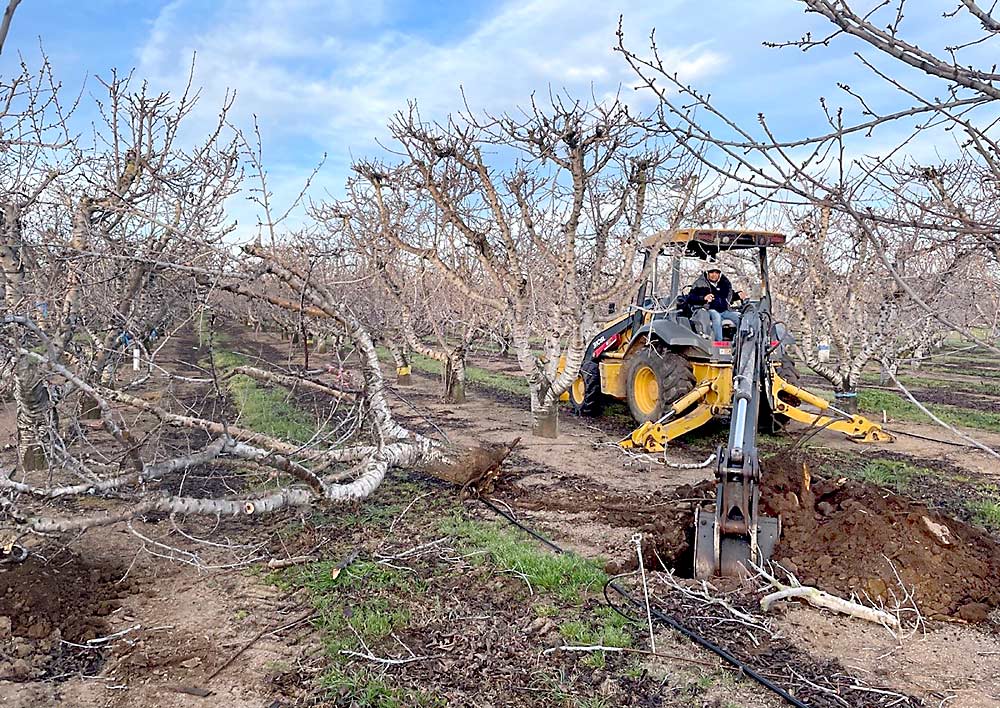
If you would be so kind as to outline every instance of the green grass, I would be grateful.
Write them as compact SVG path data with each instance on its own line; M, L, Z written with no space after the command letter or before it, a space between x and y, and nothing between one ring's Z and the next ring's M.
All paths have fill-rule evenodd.
M972 515L975 522L980 524L993 531L1000 531L1000 501L984 499L966 502L966 507Z
M859 406L864 411L879 413L884 410L889 416L898 420L921 422L927 422L931 420L915 405L901 396L890 392L874 390L861 390L859 394ZM945 422L953 425L995 432L1000 432L1000 414L940 404L924 404L931 412Z
M608 579L599 561L582 558L574 554L554 554L540 548L525 534L513 531L509 526L466 519L456 514L442 521L441 532L458 537L466 553L473 553L472 560L478 559L487 560L501 571L513 571L525 579L537 595L541 591L553 594L566 603L580 605L585 594L599 590Z
M529 396L529 388L526 380L521 376L513 376L474 366L466 366L466 382L472 384L517 395ZM415 370L440 376L442 372L443 362L411 352L409 356L411 368ZM380 358L386 361L393 361L388 350L378 346L377 350Z
M429 696L421 692L392 688L370 668L350 669L339 667L326 673L320 680L320 685L333 693L349 696L352 701L349 705L363 708L428 708L447 705L442 699Z
M541 617L553 617L557 615L559 611L558 608L550 604L542 603L533 605L532 608L536 616Z
M410 620L410 611L402 599L411 594L426 592L426 583L410 574L371 561L357 561L338 573L335 561L321 561L271 574L266 578L281 589L288 591L304 589L317 613L314 625L320 630L323 646L333 665L320 680L321 685L332 692L350 696L353 705L380 708L443 705L440 701L418 692L394 688L387 685L375 669L365 666L348 665L350 658L344 651L364 652L364 644L372 648L395 632L406 627Z
M917 375L898 375L897 377L904 386L913 389L927 388L932 389L948 389L966 392L990 395L1000 395L1000 384L970 381L939 379ZM875 373L867 373L862 375L862 382L870 384L880 384L880 376ZM891 380L890 382L884 385L891 385Z
M609 607L603 606L595 610L593 620L574 620L563 623L559 628L559 632L569 645L578 646L599 646L626 648L633 646L632 634L626 629L630 622ZM604 668L606 664L606 651L595 651L586 655L582 663L593 668Z
M869 461L855 476L867 482L901 491L911 484L918 477L934 474L931 470L915 466L903 461L878 458Z
M298 443L305 443L316 435L317 429L314 419L294 404L288 389L280 386L262 386L254 378L241 374L236 374L223 379L223 384L238 412L241 425L267 435ZM212 361L220 376L227 376L232 369L245 363L245 358L237 353L225 350L215 350Z

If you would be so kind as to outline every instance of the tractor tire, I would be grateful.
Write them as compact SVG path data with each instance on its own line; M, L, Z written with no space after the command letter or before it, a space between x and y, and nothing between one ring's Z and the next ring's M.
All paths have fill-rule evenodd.
M601 386L599 362L594 361L588 361L581 366L580 372L569 391L569 400L575 414L582 416L599 416L603 410L604 402Z
M630 356L625 360L626 389L628 406L633 417L639 424L660 419L671 403L688 393L695 387L695 377L689 362L677 354L670 352L660 352L647 345Z
M787 416L772 411L766 394L761 397L762 402L761 413L758 426L761 432L773 433L780 432L790 420ZM792 385L799 386L801 377L793 361L788 354L781 357L778 372L782 379ZM797 398L791 397L785 402L796 405L800 402Z

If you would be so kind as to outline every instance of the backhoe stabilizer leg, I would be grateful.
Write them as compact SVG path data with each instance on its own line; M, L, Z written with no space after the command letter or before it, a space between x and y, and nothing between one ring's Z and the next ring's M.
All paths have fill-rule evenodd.
M828 401L806 390L793 385L782 379L772 366L772 396L775 411L793 420L812 426L825 428L842 433L852 440L865 443L886 442L893 442L895 438L883 429L879 424L860 415L853 415L850 420L836 419L830 416L808 412L780 397L778 393L783 393L802 402L813 406L823 412L831 409Z
M712 408L703 401L711 390L711 385L706 383L700 385L670 405L668 414L660 421L648 421L640 426L618 444L623 448L656 453L665 451L666 443L708 422L713 416ZM667 421L666 419L679 414L694 404L698 404L686 414L678 418Z

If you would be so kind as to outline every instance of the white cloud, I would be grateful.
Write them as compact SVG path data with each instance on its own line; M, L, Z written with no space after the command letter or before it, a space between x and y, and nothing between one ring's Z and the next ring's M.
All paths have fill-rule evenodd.
M247 129L254 115L260 122L275 201L282 209L294 199L323 152L330 157L309 194L340 194L352 159L381 152L377 141L386 137L386 122L415 98L425 119L440 119L463 108L462 90L474 109L502 112L527 104L532 93L567 90L577 97L606 100L635 79L624 60L612 51L619 14L623 11L640 38L682 0L660 3L653 8L637 0L620 9L576 0L513 0L465 29L422 33L420 26L404 31L394 28L392 8L381 3L329 2L325 0L229 0L208 16L199 0L174 0L160 12L138 54L138 75L149 79L156 89L178 91L185 84L193 53L197 53L195 85L202 88L202 101L189 126L194 134L212 126L227 90L238 92L233 120ZM707 77L724 65L725 57L699 37L697 42L665 43L664 56L687 81ZM240 220L239 237L251 237L259 209L239 198L228 205L231 216ZM622 98L634 104L652 100L645 93L622 90Z
M376 4L359 17L356 4L299 0L292 4L272 0L241 3L242 12L222 10L209 19L209 26L185 31L193 19L191 2L177 0L163 9L139 55L139 73L175 89L184 81L192 52L197 52L197 84L204 86L205 112L210 113L229 87L238 91L238 112L258 115L269 132L307 137L337 153L367 151L375 138L384 134L385 122L411 98L418 100L424 116L439 118L462 107L460 86L476 108L501 111L526 103L532 92L567 89L576 94L606 96L634 79L622 59L611 51L619 10L571 0L529 0L510 3L462 36L432 42L415 31L406 33L382 25L389 11ZM725 61L721 53L699 43L665 47L666 55L686 79L695 80L716 71ZM664 4L652 12L636 2L624 11L637 27L648 27L664 14Z

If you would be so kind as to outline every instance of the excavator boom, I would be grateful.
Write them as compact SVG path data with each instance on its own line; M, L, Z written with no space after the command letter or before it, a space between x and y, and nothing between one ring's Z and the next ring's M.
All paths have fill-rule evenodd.
M758 512L761 474L757 446L757 432L762 396L766 395L763 384L768 378L769 327L766 322L769 304L766 299L744 307L734 346L732 392L732 412L727 443L718 449L716 468L717 489L714 513L700 510L696 513L694 553L695 577L706 578L715 575L737 576L748 570L750 564L760 564L769 558L780 533L779 519L760 516Z

